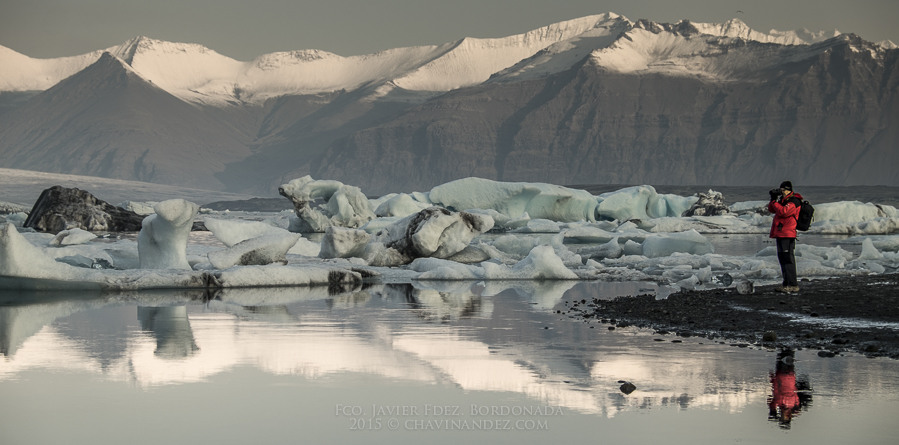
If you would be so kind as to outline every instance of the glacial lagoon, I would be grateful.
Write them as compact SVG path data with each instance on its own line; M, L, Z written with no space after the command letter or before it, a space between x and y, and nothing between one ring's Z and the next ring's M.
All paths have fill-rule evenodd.
M887 444L899 437L899 361L853 354L821 359L815 351L797 350L791 371L801 390L796 408L786 413L770 406L775 381L783 377L775 350L692 337L684 338L632 327L615 329L555 313L569 300L650 292L664 294L667 290L649 283L529 282L392 283L346 290L318 288L228 290L213 295L199 291L111 293L5 293L0 296L0 428L3 444L284 443L574 443L824 443ZM629 394L622 389L622 380L637 387Z

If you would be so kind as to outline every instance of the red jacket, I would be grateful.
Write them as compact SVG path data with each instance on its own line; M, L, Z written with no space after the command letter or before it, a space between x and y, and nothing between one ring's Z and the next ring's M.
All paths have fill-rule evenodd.
M794 192L790 197L782 202L778 201L771 201L768 205L768 210L775 215L770 233L770 238L797 238L797 233L796 228L802 199L801 195Z

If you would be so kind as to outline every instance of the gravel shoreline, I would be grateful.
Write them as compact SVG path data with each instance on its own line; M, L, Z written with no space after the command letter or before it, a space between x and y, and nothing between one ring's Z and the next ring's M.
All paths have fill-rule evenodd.
M654 295L622 296L612 300L566 301L567 311L558 311L574 318L599 320L611 329L630 326L651 328L664 337L654 339L658 341L678 341L673 336L685 337L696 336L746 347L751 345L799 349L819 349L819 357L830 357L843 352L857 352L870 357L890 357L899 360L899 274L856 276L800 282L801 292L786 294L773 291L775 286L756 287L754 293L741 295L733 288L705 290L685 290L672 294L666 299L656 300Z

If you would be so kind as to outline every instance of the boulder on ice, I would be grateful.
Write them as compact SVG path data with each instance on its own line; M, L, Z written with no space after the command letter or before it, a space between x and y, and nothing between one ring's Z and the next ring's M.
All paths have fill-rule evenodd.
M78 228L89 231L106 231L131 232L140 230L142 221L144 217L134 212L117 207L95 197L91 193L75 188L67 188L59 186L54 186L43 191L33 207L23 226L46 232L56 233L69 228Z

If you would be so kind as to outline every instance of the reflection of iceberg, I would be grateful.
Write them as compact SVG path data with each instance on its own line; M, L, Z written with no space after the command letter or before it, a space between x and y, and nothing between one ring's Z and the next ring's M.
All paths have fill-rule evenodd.
M487 281L482 295L496 295L508 289L514 289L516 293L527 301L535 304L534 309L551 309L560 302L564 294L579 283L575 281Z
M190 356L198 350L188 318L186 306L171 306L169 307L138 307L138 318L141 323L141 327L146 331L152 331L156 338L157 346L155 353L158 357L166 359L182 359Z
M493 309L492 303L473 293L468 289L472 286L466 283L462 292L448 292L423 286L419 284L389 284L383 286L378 292L383 298L406 303L420 319L432 321L447 321L461 318L482 317L490 317Z
M274 293L280 304L257 293L233 293L228 301L213 300L188 310L184 295L149 295L142 293L110 296L88 302L59 302L52 310L33 305L4 313L6 344L19 344L17 354L0 361L0 380L14 378L27 369L62 369L93 373L146 386L202 381L240 367L252 367L271 374L300 376L306 379L327 378L327 385L358 381L360 375L384 378L399 386L410 382L444 384L470 391L518 392L538 403L611 416L623 410L635 410L649 406L706 407L733 412L763 402L768 391L767 362L761 363L746 354L727 355L720 347L691 345L689 341L674 348L650 341L645 331L610 332L564 321L545 331L546 321L558 317L522 301L523 297L546 304L576 296L579 291L551 287L526 289L510 282L514 289L492 297L482 285L451 293L450 283L424 283L438 288L386 284L368 291L328 297L327 291L317 295L323 301L293 300L298 294ZM113 305L129 311L130 330L114 339L94 331L66 330L69 321L40 330L43 323L79 310ZM123 351L105 365L88 349L101 350L112 341L123 341ZM153 332L150 336L136 328L127 302L141 304L138 317L142 328ZM633 381L638 391L625 397L618 389L618 379ZM460 322L447 324L421 323L446 317ZM346 304L347 310L332 310L323 303L329 300L336 308ZM363 299L367 308L352 306ZM14 340L30 334L28 341Z
M281 305L304 301L323 300L338 295L358 290L361 285L357 283L344 286L328 286L261 288L226 288L216 290L210 295L210 299L220 300L225 303L243 306L258 306Z
M25 306L0 306L0 354L7 356L12 356L25 340L37 333L45 326L60 318L71 314L80 310L72 302L60 302L62 303Z

